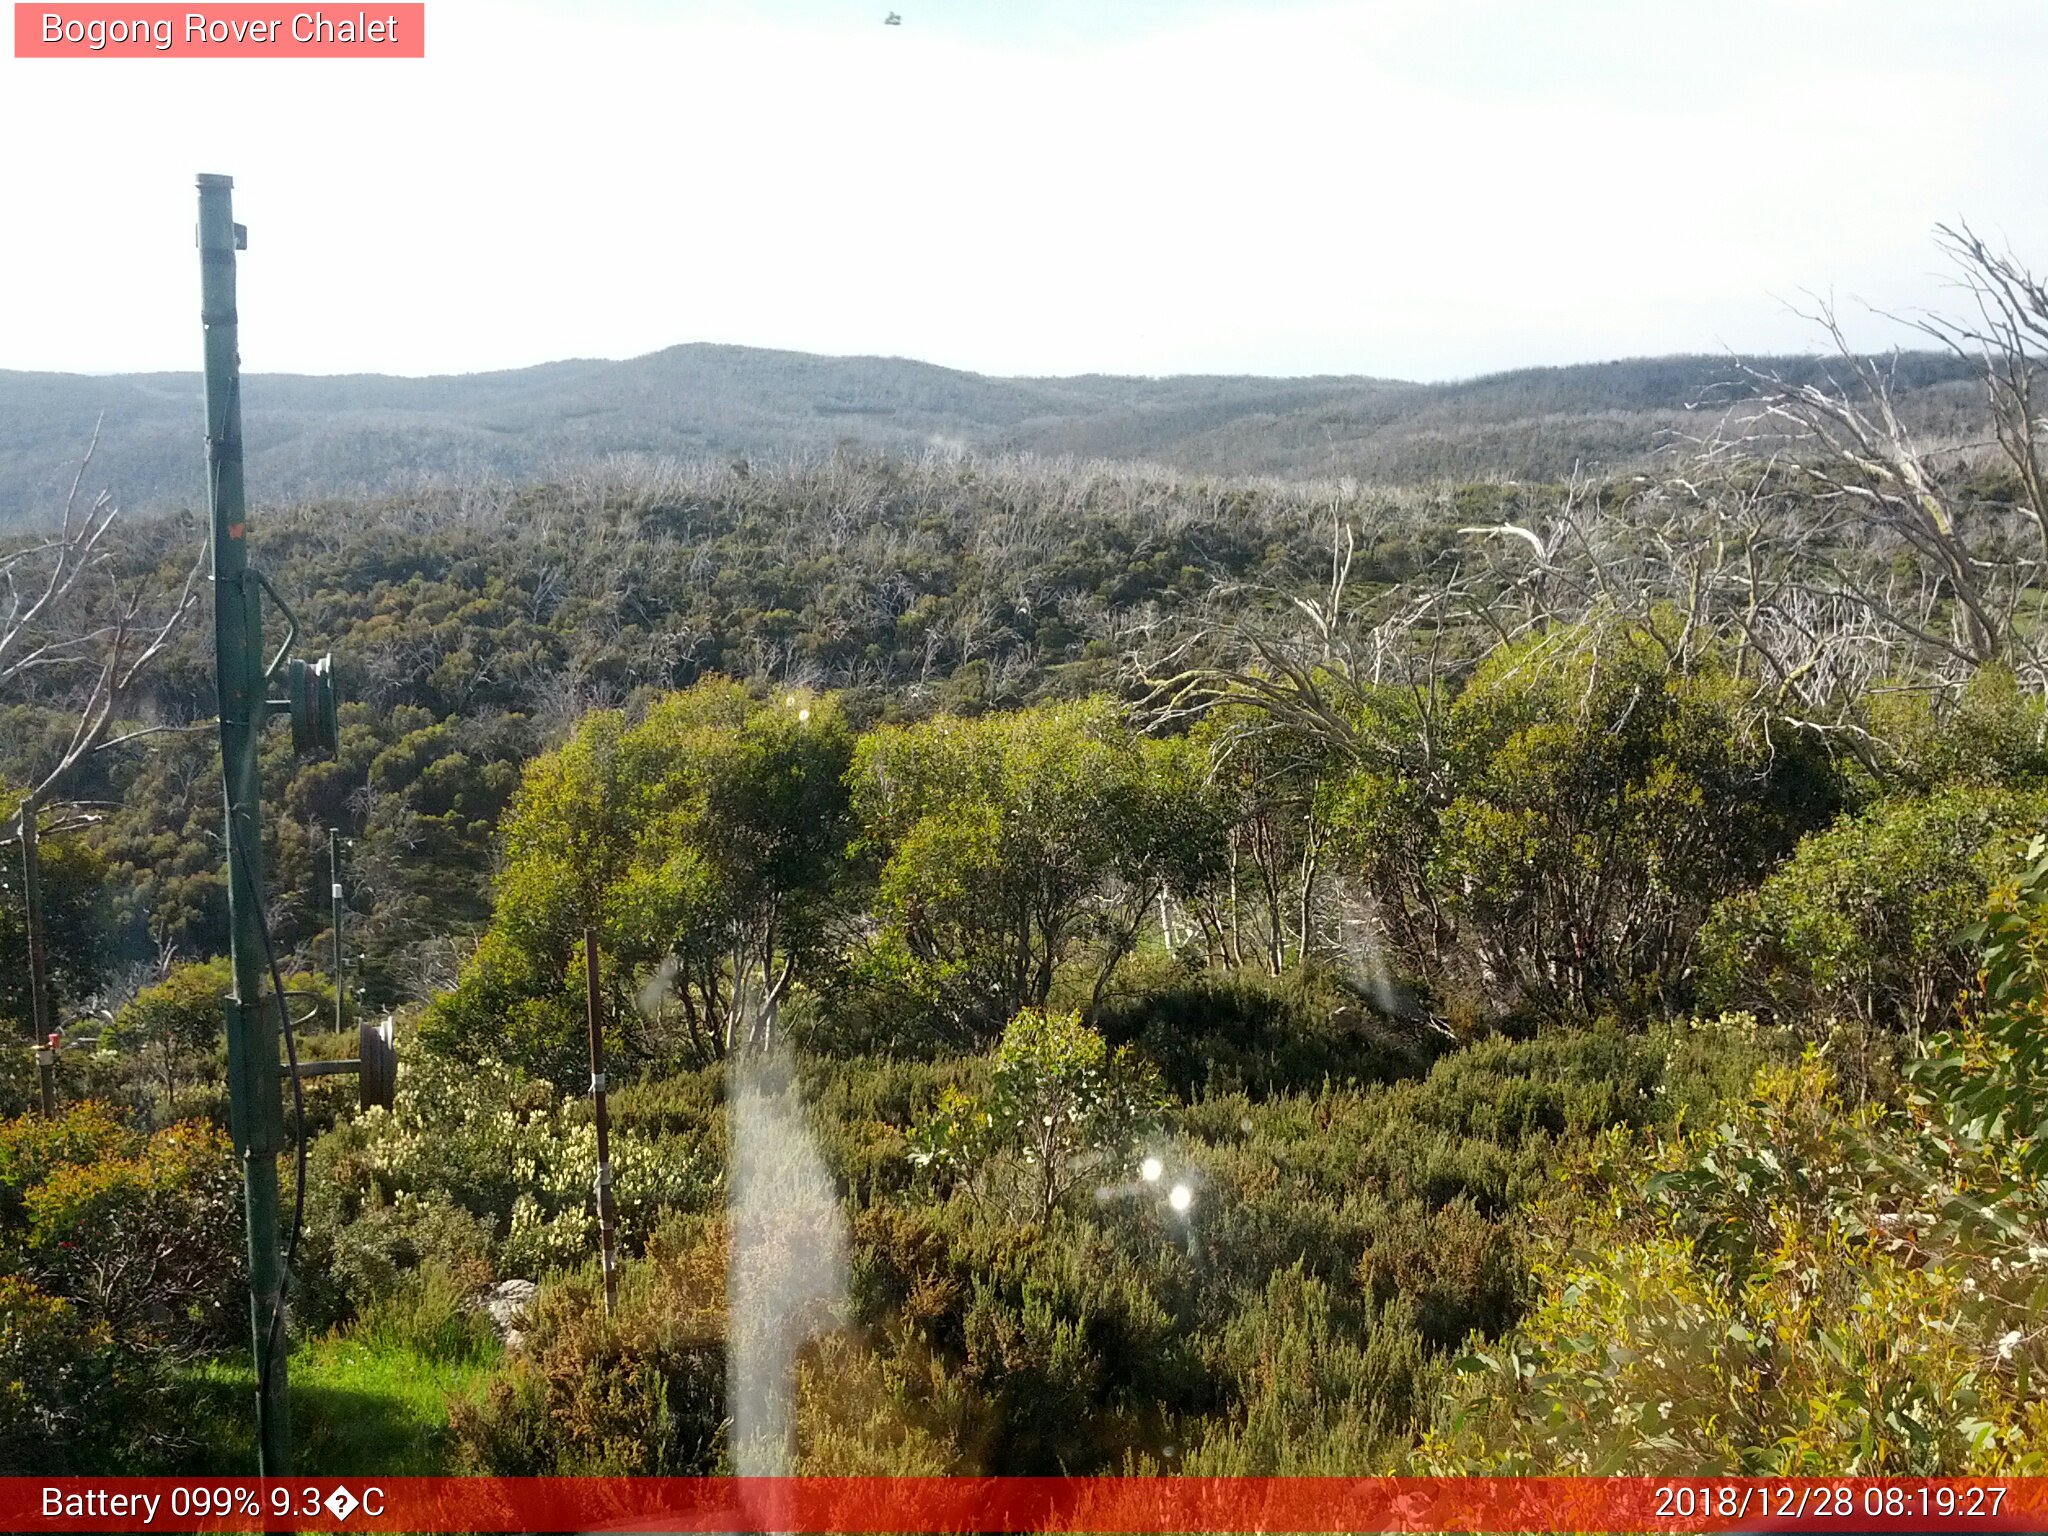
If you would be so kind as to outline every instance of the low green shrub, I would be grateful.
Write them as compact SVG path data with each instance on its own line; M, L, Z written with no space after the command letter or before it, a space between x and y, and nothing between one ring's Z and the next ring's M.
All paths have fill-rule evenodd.
M486 1313L481 1309L475 1274L457 1273L431 1260L419 1268L403 1286L395 1287L360 1308L347 1336L383 1352L405 1352L423 1359L450 1364L476 1363L494 1355L498 1341Z
M611 1091L608 1097L609 1116L614 1130L652 1136L676 1134L710 1135L720 1116L725 1097L726 1069L721 1065L630 1082Z
M109 1105L86 1101L47 1121L37 1114L0 1123L0 1473L149 1469L176 1448L179 1420L162 1410L173 1361L228 1344L246 1327L239 1167L224 1136L211 1127L187 1122L148 1135L129 1127Z
M1297 1265L1275 1272L1261 1295L1232 1321L1208 1353L1214 1368L1232 1384L1235 1406L1228 1414L1202 1424L1179 1465L1189 1475L1226 1476L1362 1475L1387 1470L1410 1441L1412 1420L1438 1373L1405 1307L1396 1302L1359 1319L1349 1318L1326 1284Z
M421 1195L403 1193L389 1203L365 1207L354 1220L324 1233L328 1248L324 1270L339 1290L349 1309L360 1310L389 1298L431 1272L461 1277L473 1292L494 1279L491 1255L492 1226L488 1219L466 1211L440 1189Z
M131 1156L107 1155L53 1169L24 1196L23 1266L46 1288L77 1300L89 1315L106 1323L123 1347L192 1350L224 1343L236 1336L243 1316L241 1265L243 1242L242 1191L238 1163L225 1136L213 1127L185 1122L152 1134Z
M1961 932L1981 909L1987 888L2048 819L2048 791L1953 786L1922 796L1884 801L1803 840L1792 858L1757 888L1720 903L1702 934L1703 991L1716 1007L1746 1009L1821 1036L1836 1022L1919 1036L1945 1019L1970 979L1974 962Z
M1020 1033L1012 1053L925 1061L810 1056L797 1069L807 1119L851 1220L845 1325L798 1354L797 1465L801 1471L1002 1474L1192 1469L1222 1472L1351 1472L1394 1468L1430 1413L1454 1351L1476 1333L1482 1346L1516 1326L1533 1296L1523 1208L1554 1187L1560 1162L1602 1135L1704 1116L1779 1048L1773 1033L1747 1020L1556 1031L1451 1050L1418 1075L1290 1090L1276 1081L1160 1105L1147 1124L1117 1114L1108 1151L1075 1141L1062 1197L1046 1204L1021 1128L1086 1128L1066 1115L1111 1085L1116 1054L1069 1015ZM693 1470L723 1466L724 1271L717 1229L669 1219L626 1266L621 1311L608 1321L588 1266L546 1278L525 1342L453 1416L464 1467L509 1473ZM493 1185L467 1172L431 1188L360 1203L343 1269L367 1301L358 1325L433 1341L451 1309L437 1302L415 1319L379 1301L482 1252L506 1274L507 1231L460 1196ZM657 1147L676 1144L715 1169L725 1157L725 1074L713 1068L634 1084L614 1095L617 1134ZM963 1174L933 1184L910 1157L941 1112L971 1139L1016 1130L1002 1199ZM569 1125L583 1112L511 1080L489 1085L502 1110L485 1133L455 1114L444 1169L523 1143L522 1118ZM373 1116L331 1137L340 1187L377 1188L393 1165ZM1254 1002L1286 991L1260 982L1240 994ZM1146 1066L1135 1052L1125 1060L1142 1088Z
M0 1476L51 1475L82 1470L107 1471L110 1451L117 1459L136 1404L106 1323L91 1321L75 1303L49 1294L19 1275L0 1274Z
M1187 1263L1170 1244L1178 1234L1161 1222L1147 1234L1119 1231L1061 1214L1050 1227L1017 1226L998 1211L960 1199L943 1206L884 1206L862 1213L855 1225L850 1319L900 1359L932 1357L960 1397L946 1404L916 1369L902 1372L922 1389L903 1409L909 1422L952 1424L962 1471L1021 1475L1114 1470L1127 1454L1161 1443L1166 1413L1212 1399L1213 1388L1171 1303L1177 1298L1165 1272Z
M202 1349L235 1333L242 1245L239 1167L225 1136L211 1126L185 1122L148 1135L129 1128L110 1106L89 1101L72 1107L53 1121L30 1115L0 1124L0 1265L30 1278L38 1287L74 1302L123 1349Z
M1378 1308L1402 1299L1412 1311L1414 1330L1426 1344L1442 1349L1455 1345L1472 1333L1498 1334L1517 1314L1525 1261L1514 1233L1483 1217L1470 1199L1462 1196L1440 1209L1414 1211L1377 1229L1357 1268L1359 1290Z
M1801 1066L1764 1068L1751 1099L1715 1127L1644 1144L1620 1130L1575 1163L1547 1215L1535 1272L1540 1297L1511 1337L1472 1346L1419 1461L1425 1471L1504 1474L1993 1475L2048 1466L2048 1407L2028 1386L2048 1364L2033 1320L2044 1293L2029 1248L2039 1209L1971 1233L1953 1224L1952 1212L1984 1205L1988 1167L1952 1157L1925 1124L1877 1109L1845 1110L1826 1062L1816 1051Z
M143 1140L113 1105L98 1100L74 1104L53 1120L26 1113L0 1123L0 1230L17 1228L26 1222L27 1193L60 1167L92 1163L103 1158L131 1156Z
M1725 1113L1644 1141L1622 1126L1581 1149L1539 1217L1534 1303L1514 1335L1472 1350L1419 1460L1427 1470L1513 1473L1987 1476L2048 1470L2048 1339L2035 1323L2048 1293L2039 1235L2048 1224L2044 1017L2048 1017L2048 839L2036 838L2017 874L1992 887L1985 920L1964 936L1980 964L1954 1025L1906 1068L1909 1091L1894 1102L1847 1106L1826 1048L1810 1045L1799 1063L1762 1066L1747 1100Z
M1425 1072L1438 1049L1418 1031L1379 1014L1330 973L1317 968L1295 969L1278 979L1248 970L1178 977L1161 988L1111 1002L1094 1020L1110 1042L1130 1045L1157 1064L1168 1087L1184 1100L1202 1093L1245 1092L1257 1098L1334 1083L1372 1083Z
M2048 779L2048 706L2004 664L1978 666L1960 693L1946 694L1941 690L1876 689L1865 700L1872 738L1880 749L1886 782L1908 794L1923 794L1954 785L2028 785Z
M523 1348L478 1397L452 1405L451 1428L463 1470L502 1476L618 1476L703 1475L720 1471L725 1453L725 1244L718 1228L667 1228L650 1243L645 1260L628 1267L616 1314L606 1314L599 1281L587 1273L565 1277L544 1288L532 1308Z
M1140 1147L1155 1129L1165 1101L1156 1071L1126 1046L1111 1050L1101 1035L1081 1023L1079 1014L1046 1012L1025 1008L1010 1022L990 1056L986 1086L979 1094L950 1086L908 1136L909 1157L920 1166L934 1169L976 1198L1021 1199L1036 1218L1047 1222L1083 1182L1097 1177L1117 1181L1135 1170Z

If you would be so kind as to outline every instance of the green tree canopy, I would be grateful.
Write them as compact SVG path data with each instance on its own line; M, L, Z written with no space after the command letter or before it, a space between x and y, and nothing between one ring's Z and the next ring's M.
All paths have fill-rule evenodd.
M222 1037L224 1026L224 999L234 984L229 960L221 958L176 966L160 981L142 989L117 1013L107 1034L107 1042L144 1060L163 1085L167 1105L174 1103L179 1082L197 1077L202 1060Z
M1840 1021L1917 1033L1941 1024L1978 963L1963 931L1980 911L1988 888L2048 818L2048 792L1954 786L1935 793L1884 801L1806 838L1789 861L1754 890L1733 894L1715 909L1703 935L1703 978L1708 999L1719 1006L1749 1009L1815 1030Z
M1022 1008L1045 1006L1062 964L1088 957L1096 997L1132 946L1162 888L1187 889L1207 877L1219 857L1221 828L1203 788L1203 754L1186 741L1138 739L1113 701L1092 699L970 719L948 718L878 730L860 740L850 778L865 849L879 861L878 932L869 957L873 970L916 1000L956 1039L982 1039Z
M60 1011L85 999L98 986L106 956L109 925L106 916L108 874L105 861L81 836L45 834L39 845L49 1001ZM0 843L0 1017L14 1040L26 1036L33 1018L27 951L27 923L21 843ZM0 804L14 806L20 797L0 785Z
M1333 817L1389 916L1388 931L1413 967L1453 991L1468 990L1499 1005L1579 1008L1680 993L1691 981L1698 927L1715 900L1741 888L1788 853L1801 833L1824 823L1838 805L1837 774L1810 737L1774 726L1737 677L1710 658L1681 667L1660 624L1593 621L1551 629L1491 653L1454 700L1425 778L1394 767L1364 766L1334 796Z
M562 1082L574 1076L581 1053L583 933L597 931L619 1044L629 1055L660 1056L673 1050L702 1061L766 1038L789 989L806 967L831 960L846 887L845 850L850 831L844 775L852 752L852 734L830 698L792 692L763 703L729 680L712 679L658 701L637 721L616 710L588 715L564 745L530 763L505 825L504 858L493 922L454 992L437 1003L424 1024L429 1038L466 1052L493 1051Z

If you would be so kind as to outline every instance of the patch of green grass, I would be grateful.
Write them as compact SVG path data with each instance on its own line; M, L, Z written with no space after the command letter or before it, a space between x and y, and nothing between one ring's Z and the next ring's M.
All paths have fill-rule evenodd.
M450 1400L475 1390L496 1366L495 1354L456 1361L427 1358L410 1349L342 1332L306 1342L294 1350L289 1363L294 1471L312 1476L435 1475L449 1471L447 1434ZM182 1377L186 1430L198 1444L180 1471L217 1476L254 1472L254 1372L246 1360L218 1360L193 1366Z

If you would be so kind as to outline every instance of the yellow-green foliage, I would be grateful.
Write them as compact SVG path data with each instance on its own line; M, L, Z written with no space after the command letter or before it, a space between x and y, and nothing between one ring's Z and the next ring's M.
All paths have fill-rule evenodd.
M110 1104L90 1101L72 1106L54 1120L28 1114L0 1123L0 1221L12 1227L23 1219L25 1199L29 1192L60 1167L93 1163L105 1157L130 1155L141 1139Z
M1975 966L1962 930L1981 908L1988 887L2011 862L2048 815L2048 792L1963 785L1881 802L1802 840L1794 856L1756 887L1721 902L1702 933L1703 989L1717 1006L1749 1008L1780 1017L1817 1035L1837 1021L1915 1032L1936 1026L1949 1014Z
M232 1335L239 1289L236 1276L240 1219L240 1181L227 1137L212 1126L181 1122L143 1139L130 1156L112 1155L55 1169L24 1195L23 1253L29 1266L50 1285L81 1301L93 1315L107 1320L120 1339L150 1344L213 1342Z
M104 1323L87 1319L72 1302L49 1294L21 1276L0 1274L0 1475L48 1474L77 1465L78 1454L96 1432L109 1428L114 1415L125 1406L110 1332ZM114 1447L101 1444L102 1454Z
M1949 784L1987 785L2037 783L2048 771L2048 746L2044 746L2044 723L2048 723L2048 708L2004 663L1979 666L1959 693L1948 695L1933 689L1905 687L1873 689L1862 702L1887 784L1919 793Z
M1429 1468L1460 1472L1955 1475L2034 1471L2048 1464L2048 1414L2037 1384L2048 1354L2033 1323L2048 1274L2032 1237L2044 1213L2038 1195L2005 1188L2006 1209L1996 1222L1956 1218L2002 1188L1995 1166L1960 1151L1924 1113L1845 1109L1824 1055L1812 1050L1798 1065L1761 1070L1749 1102L1715 1126L1642 1142L1618 1130L1569 1168L1564 1191L1549 1207L1534 1275L1540 1297L1510 1339L1473 1348L1421 1459Z
M1671 659L1676 617L1660 616L1642 625L1586 620L1489 653L1451 709L1446 752L1454 793L1442 809L1428 878L1493 982L1551 1007L1674 993L1692 965L1699 922L1716 899L1742 888L1835 809L1828 765L1795 734L1774 738L1746 688L1721 659L1710 657L1682 669Z
M613 1050L694 1064L721 1057L760 1026L763 1006L781 1001L800 969L832 959L830 924L839 906L850 827L844 778L853 738L831 698L791 693L762 704L733 682L715 678L658 699L638 720L611 710L586 716L566 744L529 762L506 822L494 920L454 990L437 1000L421 1027L438 1049L473 1060L493 1055L568 1086L584 1065L583 933L598 931Z
M864 852L879 865L876 937L864 964L870 979L932 1017L958 1043L981 1044L1022 1008L1046 1006L1058 971L1075 965L1099 992L1134 945L1160 891L1192 886L1220 848L1221 828L1199 786L1206 761L1183 741L1139 738L1123 709L1110 699L1096 698L973 719L941 718L913 726L880 728L858 742L849 776Z
M53 1122L29 1115L0 1124L0 1264L79 1304L85 1316L107 1327L114 1342L129 1350L214 1343L233 1331L240 1247L238 1170L226 1137L213 1126L182 1122L148 1135L131 1130L109 1106L88 1102L71 1108Z
M168 1359L233 1338L241 1320L241 1237L238 1169L225 1137L212 1127L186 1122L146 1135L129 1127L106 1105L86 1101L51 1121L32 1115L0 1123L0 1472L22 1473L72 1467L111 1470L176 1437L177 1428L153 1403Z
M2020 872L1990 890L1986 918L1967 935L1982 949L1976 988L1956 1027L1932 1042L1928 1057L1911 1073L1925 1111L1938 1116L1946 1131L1962 1146L2002 1174L2008 1187L2027 1188L2048 1173L2048 838L2034 838Z

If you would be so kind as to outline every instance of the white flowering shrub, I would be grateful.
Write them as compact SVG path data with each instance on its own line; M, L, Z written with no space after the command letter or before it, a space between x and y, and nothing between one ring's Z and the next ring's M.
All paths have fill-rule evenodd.
M433 1251L452 1242L467 1216L497 1274L533 1276L581 1262L596 1252L596 1130L587 1101L559 1100L550 1087L499 1061L464 1063L422 1052L405 1061L392 1109L371 1109L322 1140L317 1155L317 1217L330 1225L329 1243L351 1269L368 1275L376 1262L353 1252L351 1226L378 1230L386 1269L397 1272L449 1254ZM636 1248L665 1213L706 1209L714 1200L721 1167L692 1138L676 1135L647 1136L615 1128L610 1139L614 1194L623 1244Z

